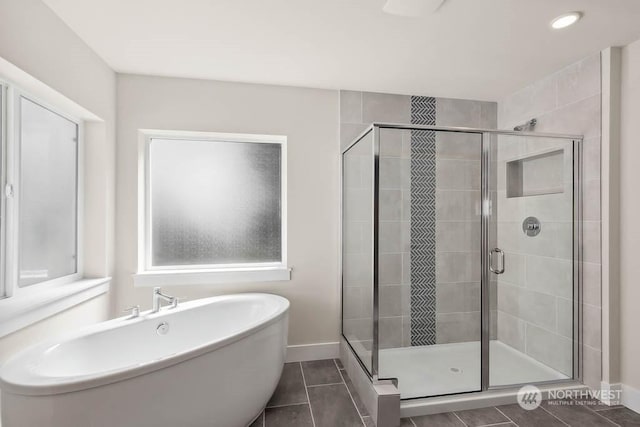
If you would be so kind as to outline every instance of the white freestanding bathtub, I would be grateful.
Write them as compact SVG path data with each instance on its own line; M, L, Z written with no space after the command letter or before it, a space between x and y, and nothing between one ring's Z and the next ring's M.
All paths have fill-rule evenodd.
M105 322L59 339L34 346L15 355L0 369L2 427L247 427L262 410L276 387L284 364L287 339L289 301L284 298L268 294L241 294L208 298L184 303L173 309L164 308L155 315L147 312L134 319L121 318Z

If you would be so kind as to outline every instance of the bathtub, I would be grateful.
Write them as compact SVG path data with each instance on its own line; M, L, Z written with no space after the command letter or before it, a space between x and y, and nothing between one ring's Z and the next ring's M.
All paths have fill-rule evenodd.
M208 298L182 303L175 309L164 308L157 313L144 312L137 318L117 318L24 350L7 361L0 370L2 427L246 427L260 414L276 387L284 364L287 340L289 301L281 297L268 294L241 294Z

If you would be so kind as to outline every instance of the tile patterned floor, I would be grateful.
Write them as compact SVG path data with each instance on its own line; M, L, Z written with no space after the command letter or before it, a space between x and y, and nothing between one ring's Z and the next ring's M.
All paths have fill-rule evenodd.
M339 360L329 359L298 363L289 363L285 364L281 379L274 394L268 403L266 409L250 427L331 427L372 426L373 424L351 383Z
M616 427L640 426L640 415L624 407L610 407L592 404L588 405L572 402L566 405L555 405L545 402L538 408L532 411L524 410L518 404L440 414L402 419L401 427L477 427L486 426L507 427L511 426L530 427Z
M265 410L250 427L368 427L374 425L355 391L339 360L319 360L317 361L285 364L280 382ZM402 419L401 427L479 427L483 426L518 427L623 427L640 426L640 415L622 406L610 407L591 401L582 401L564 405L556 405L546 402L534 411L523 410L518 404L416 417Z

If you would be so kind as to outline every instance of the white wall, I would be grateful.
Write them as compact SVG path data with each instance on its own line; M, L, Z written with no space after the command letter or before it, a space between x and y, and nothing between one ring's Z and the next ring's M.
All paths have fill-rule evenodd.
M52 334L58 334L93 323L100 322L108 318L109 305L107 295L103 295L60 313L45 320L31 325L17 332L4 337L0 341L0 364L8 359L15 352L40 341L50 338Z
M324 90L131 75L118 75L117 94L118 107L116 257L117 310L133 304L149 308L151 300L151 288L133 288L132 275L137 269L137 160L138 129L159 129L248 133L284 135L288 137L288 249L289 265L293 268L292 281L280 282L170 287L165 289L168 293L189 299L234 292L263 291L283 295L291 301L289 345L339 341L338 227L339 205L339 189L338 92Z
M85 271L90 276L107 276L112 274L113 258L114 191L115 119L115 73L47 7L39 0L0 0L0 57L46 85L61 97L68 99L101 119L88 124L85 142L85 164L86 168L85 187L87 195L85 202ZM14 352L27 345L59 332L107 318L110 302L108 296L102 296L30 327L0 339L0 362Z
M640 344L638 328L640 324L640 311L637 306L640 302L640 264L638 260L640 253L640 229L637 224L640 217L640 133L638 129L638 120L640 116L640 40L622 48L621 133L620 160L620 223L621 301L620 319L621 327L621 377L622 383L633 388L640 393ZM640 406L633 409L639 410ZM636 403L640 405L640 399Z

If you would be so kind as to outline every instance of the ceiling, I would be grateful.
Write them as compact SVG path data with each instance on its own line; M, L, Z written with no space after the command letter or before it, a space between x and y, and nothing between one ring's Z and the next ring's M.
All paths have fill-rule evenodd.
M611 45L624 45L640 38L640 0L450 0L436 13L428 12L417 18L398 17L381 12L386 0L42 0L50 7L117 72L339 89L345 89L490 100L497 100L539 78ZM572 10L584 11L584 18L576 25L563 30L550 30L551 18Z

